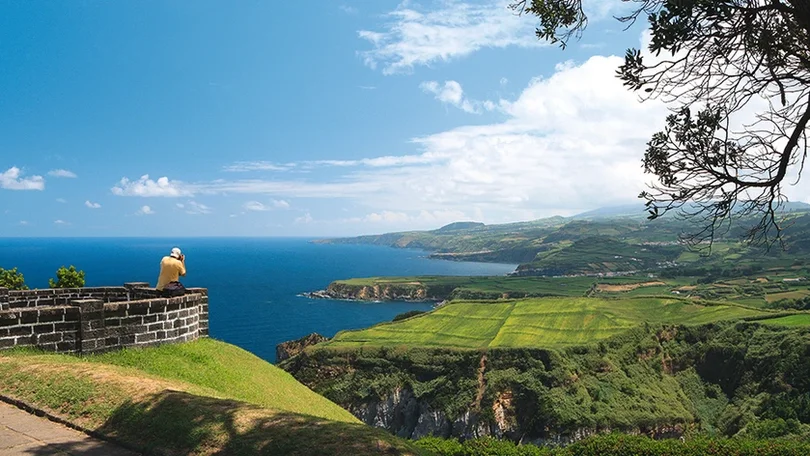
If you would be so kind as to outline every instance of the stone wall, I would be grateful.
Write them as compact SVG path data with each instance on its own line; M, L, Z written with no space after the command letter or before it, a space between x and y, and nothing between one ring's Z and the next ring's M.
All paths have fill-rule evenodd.
M117 349L130 346L142 346L187 341L208 336L208 294L205 288L190 288L184 296L164 297L161 292L148 288L146 283L129 283L122 287L107 287L14 291L0 288L0 349L22 346L32 346L51 351L87 354Z

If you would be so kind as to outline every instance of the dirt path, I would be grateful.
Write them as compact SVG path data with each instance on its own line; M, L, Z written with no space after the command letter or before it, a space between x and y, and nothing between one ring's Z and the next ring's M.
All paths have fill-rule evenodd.
M135 453L124 449L107 442L92 438L85 434L49 420L28 413L4 402L0 402L0 456L139 456Z

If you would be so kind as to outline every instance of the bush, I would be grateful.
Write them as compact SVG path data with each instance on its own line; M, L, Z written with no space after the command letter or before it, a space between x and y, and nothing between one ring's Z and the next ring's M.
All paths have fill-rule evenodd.
M85 272L80 270L76 270L75 266L71 265L68 269L63 266L56 271L57 280L49 279L49 284L50 288L77 288L84 287L85 283Z
M440 456L464 456L463 446L457 439L445 439L431 436L422 438L416 441L416 445L421 448L427 450L429 454Z
M426 437L416 441L416 445L428 451L428 453L437 456L548 456L552 454L551 449L532 445L517 445L511 441L498 439L491 437L481 437L460 443L455 439L443 439L435 437Z
M24 278L22 273L18 272L16 267L8 270L0 268L0 287L7 288L11 290L27 290L28 286L24 282Z
M414 310L406 312L397 315L391 320L394 321L398 321L413 317L414 316L419 315L425 313L424 311L417 310Z
M756 421L749 424L746 428L746 437L750 437L756 439L766 439L786 436L792 434L799 434L803 431L801 423L795 419L789 419L785 420L781 418L775 419L768 419Z

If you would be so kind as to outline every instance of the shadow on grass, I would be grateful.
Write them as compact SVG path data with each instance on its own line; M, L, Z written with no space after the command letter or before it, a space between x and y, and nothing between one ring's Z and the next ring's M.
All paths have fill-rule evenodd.
M198 453L216 455L397 455L418 454L410 443L396 438L382 430L359 424L337 422L311 416L260 408L236 401L197 396L183 392L166 390L143 401L127 403L118 408L102 427L96 431L125 442L149 454L183 455Z

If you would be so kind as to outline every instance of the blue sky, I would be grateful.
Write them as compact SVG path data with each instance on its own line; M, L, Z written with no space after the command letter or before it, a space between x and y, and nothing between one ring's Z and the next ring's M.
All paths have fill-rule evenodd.
M571 214L601 206L631 202L647 180L641 173L640 161L648 135L659 128L666 110L658 103L639 103L612 75L626 47L639 46L643 23L626 30L612 18L619 1L592 0L585 3L592 20L583 38L563 51L535 40L532 19L513 15L504 1L321 1L304 7L296 2L30 1L0 0L0 227L0 236L73 236L342 235L435 227L461 219L493 223Z

